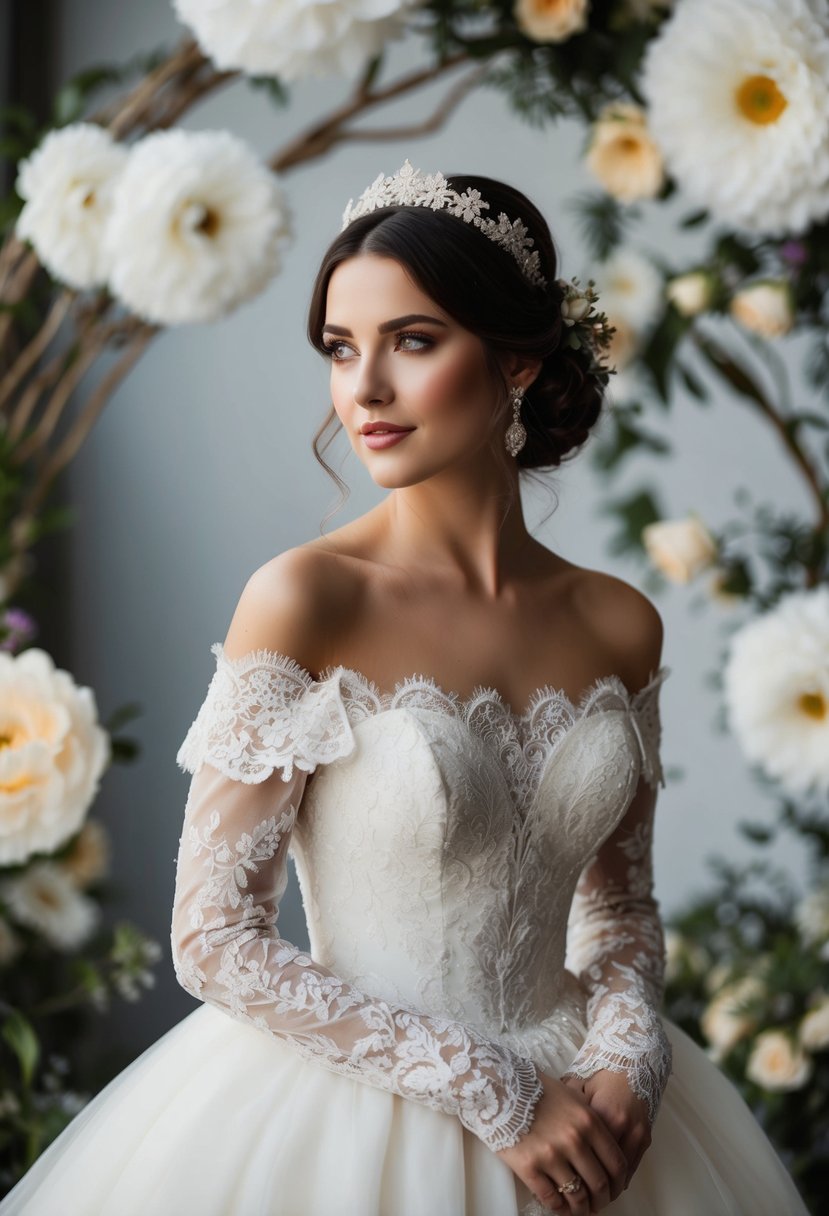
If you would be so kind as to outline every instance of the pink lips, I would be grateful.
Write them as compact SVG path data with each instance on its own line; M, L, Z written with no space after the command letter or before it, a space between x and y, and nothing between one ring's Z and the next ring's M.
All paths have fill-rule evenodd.
M404 439L414 428L404 430L384 432L373 432L363 433L362 437L365 443L369 448L376 449L380 449L390 447Z

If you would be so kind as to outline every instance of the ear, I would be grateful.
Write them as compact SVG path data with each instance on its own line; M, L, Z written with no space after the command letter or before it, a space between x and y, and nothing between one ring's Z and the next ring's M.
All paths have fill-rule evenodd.
M542 365L542 360L511 352L503 357L502 366L505 376L510 385L518 386L527 391L540 373Z

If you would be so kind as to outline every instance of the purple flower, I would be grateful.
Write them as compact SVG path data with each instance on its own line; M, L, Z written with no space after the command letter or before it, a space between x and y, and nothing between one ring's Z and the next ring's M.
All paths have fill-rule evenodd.
M804 242L795 240L788 240L781 244L778 251L782 261L794 267L800 267L806 264L809 258L809 251L808 247Z
M36 636L38 629L34 618L24 610L19 608L9 607L0 614L0 633L6 633L0 642L0 650L7 651L14 653Z

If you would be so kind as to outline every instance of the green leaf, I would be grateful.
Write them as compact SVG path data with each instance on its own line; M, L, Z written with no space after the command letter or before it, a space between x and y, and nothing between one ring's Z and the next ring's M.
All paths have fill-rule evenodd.
M764 845L770 843L774 838L776 834L774 830L765 826L744 821L740 821L737 825L739 831L748 839L757 844Z
M611 435L603 435L600 441L593 449L592 457L596 467L603 471L610 471L618 466L626 455L638 449L644 449L658 455L664 455L671 451L671 445L663 438L644 430L634 422L632 416L635 407L628 406L623 412L618 408L608 417L613 430Z
M690 320L682 316L673 308L668 308L653 331L640 357L642 362L649 372L661 403L666 406L670 404L670 379L672 369L675 365L675 353L679 344L691 326Z
M252 76L245 78L249 86L265 93L272 103L280 107L288 106L290 99L290 93L281 80L275 76Z
M601 506L599 510L601 514L616 516L619 526L617 531L610 541L610 550L616 554L644 552L642 537L643 529L649 524L664 518L664 514L657 503L652 492L647 489L640 489L625 498L613 500Z
M568 206L577 215L591 257L604 261L624 240L627 226L637 218L639 213L635 208L625 207L609 193L591 191L582 193L569 202Z
M2 1035L17 1057L24 1086L28 1090L32 1084L40 1053L40 1044L34 1028L21 1011L14 1009L2 1024Z
M681 363L677 359L676 366L677 372L682 382L691 394L702 403L708 404L709 400L707 389L700 379L686 365Z
M694 212L685 217L680 223L680 227L684 229L691 229L699 227L709 219L709 212L703 209Z

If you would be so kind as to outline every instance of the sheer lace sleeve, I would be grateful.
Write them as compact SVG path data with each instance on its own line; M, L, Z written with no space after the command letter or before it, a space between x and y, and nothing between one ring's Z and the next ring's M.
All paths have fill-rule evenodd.
M363 993L277 934L278 906L287 884L287 851L308 779L317 766L347 755L356 746L344 707L333 683L317 682L291 658L264 650L230 661L215 644L218 666L203 704L177 755L179 766L192 773L178 855L171 938L177 980L192 995L289 1044L291 1048L327 1068L454 1115L494 1151L512 1145L528 1130L542 1087L534 1062L458 1023L391 1004Z
M667 667L632 699L633 722L643 751L640 787L623 819L594 855L580 876L568 922L567 965L585 983L589 996L587 1007L588 1036L565 1074L587 1077L604 1068L625 1074L632 1091L647 1102L650 1122L654 1120L671 1068L671 1046L658 1015L664 988L664 934L657 903L653 894L652 845L657 783L665 784L659 757L658 693Z

